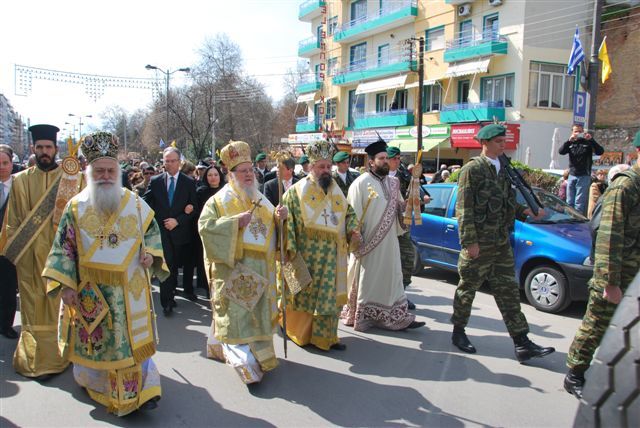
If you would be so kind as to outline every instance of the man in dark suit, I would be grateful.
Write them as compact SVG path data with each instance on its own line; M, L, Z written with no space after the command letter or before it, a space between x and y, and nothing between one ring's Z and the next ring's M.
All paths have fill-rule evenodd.
M360 174L349 169L350 161L349 154L341 151L336 153L333 157L333 163L337 166L337 170L332 173L334 179L346 197L350 186Z
M17 306L16 300L17 290L17 275L15 266L9 260L0 255L0 276L2 279L2 284L0 287L0 334L8 338L13 339L18 338L18 334L13 328L13 324ZM8 203L8 199L12 182L13 160L13 151L8 145L0 144L0 232L1 232ZM3 244L1 236L0 239L0 250L2 250Z
M160 296L164 315L169 316L176 305L174 298L177 285L178 269L183 263L183 256L191 253L190 247L193 243L194 225L197 202L195 181L187 176L179 172L180 166L180 151L173 147L167 147L163 153L163 161L165 172L152 178L143 198L154 211L156 220L160 226L162 243L165 259L170 270L170 275L168 279L160 284ZM185 297L193 301L198 300L193 291L193 278L183 278L183 286Z
M287 191L290 187L298 181L298 178L294 176L295 161L291 158L282 161L284 166L281 179L284 187L283 192ZM264 183L264 189L263 193L274 206L278 206L278 178L276 177Z

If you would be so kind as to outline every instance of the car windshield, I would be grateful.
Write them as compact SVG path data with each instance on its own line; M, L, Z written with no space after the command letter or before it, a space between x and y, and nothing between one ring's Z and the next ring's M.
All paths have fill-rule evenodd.
M527 219L527 222L532 223L554 224L561 223L583 223L589 221L586 217L555 195L540 188L534 188L533 190L545 209L545 216L538 220ZM518 203L528 206L520 192L516 192Z

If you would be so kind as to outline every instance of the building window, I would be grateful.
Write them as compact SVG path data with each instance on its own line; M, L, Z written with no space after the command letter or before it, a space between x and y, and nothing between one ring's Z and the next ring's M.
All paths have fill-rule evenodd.
M378 55L377 62L378 66L388 65L389 63L389 55L390 51L389 44L385 44L378 47Z
M376 112L380 113L388 110L388 98L387 93L378 93L380 94L376 94Z
M471 19L466 21L460 22L459 26L458 45L457 47L463 47L470 46L472 42L473 36L473 27Z
M367 0L358 0L351 3L351 17L350 24L353 25L358 22L367 18Z
M334 76L337 68L338 57L333 57L328 60L327 65L327 70L328 76Z
M348 126L352 128L355 124L355 118L362 116L364 114L365 104L365 98L363 94L357 95L355 93L355 89L349 91L348 94L349 109L348 110Z
M493 102L500 107L513 107L514 89L514 74L504 76L483 78L481 82L481 101L486 102Z
M366 65L366 42L359 44L350 47L350 60L349 67L351 71L355 71L364 69Z
M338 23L338 16L330 17L327 21L327 32L328 36L332 36L336 31Z
M442 87L438 84L433 85L428 85L423 87L423 112L435 112L440 111L442 99Z
M391 106L391 110L406 110L407 108L407 90L400 90L396 91L395 96L393 102Z
M337 110L337 99L333 98L326 101L326 119L334 119L336 118Z
M567 68L565 65L544 63L531 61L530 66L529 95L528 106L536 108L547 108L569 110L573 110L573 101L575 86L575 76L571 76L567 75Z
M444 27L438 27L431 29L427 30L425 36L425 50L428 51L436 50L445 48L445 40Z
M499 32L499 16L496 12L496 14L489 15L484 17L483 28L483 41L487 42L490 41L497 41Z

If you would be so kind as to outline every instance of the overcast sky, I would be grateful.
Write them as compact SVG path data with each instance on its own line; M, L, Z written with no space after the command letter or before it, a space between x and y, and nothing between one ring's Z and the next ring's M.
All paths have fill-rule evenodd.
M100 126L99 114L109 105L121 105L131 112L137 108L148 106L152 96L150 91L131 89L107 89L105 95L96 103L85 94L82 86L33 79L32 92L27 96L16 96L14 84L14 64L81 73L133 77L154 77L154 72L145 70L146 63L166 69L188 67L195 63L198 49L206 38L224 32L240 46L245 60L245 69L265 85L268 93L274 99L281 98L283 74L296 65L298 41L311 36L310 25L297 20L300 0L108 0L1 0L0 5L0 92L6 96L16 111L32 123L52 123L62 128L70 113L95 116L88 123L94 126ZM172 76L171 84L180 85L185 79L178 73Z

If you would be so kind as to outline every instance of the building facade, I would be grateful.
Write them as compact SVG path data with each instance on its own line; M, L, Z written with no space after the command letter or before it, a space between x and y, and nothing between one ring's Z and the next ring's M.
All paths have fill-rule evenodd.
M473 137L482 124L496 120L508 123L508 155L535 167L548 168L551 160L554 130L564 139L568 136L573 119L574 92L579 88L580 72L570 76L566 74L575 25L585 29L591 18L593 2L589 0L557 0L551 9L549 2L502 0L352 0L332 1L308 0L299 5L299 19L310 24L313 36L300 42L298 54L309 61L309 75L299 84L296 132L289 137L290 143L302 143L329 134L342 143L350 144L352 153L361 153L366 145L380 136L409 156L415 153L418 115L423 114L423 147L428 168L436 168L438 163L462 163L479 153L480 147ZM424 85L419 89L417 69L420 37L424 39ZM422 112L418 111L418 91L422 91L423 103ZM587 48L588 33L582 30L583 45ZM562 168L568 162L561 158L555 161Z
M2 94L0 94L0 144L6 144L10 146L18 157L22 160L25 155L29 153L28 136L27 128L20 115L15 112L8 99Z

